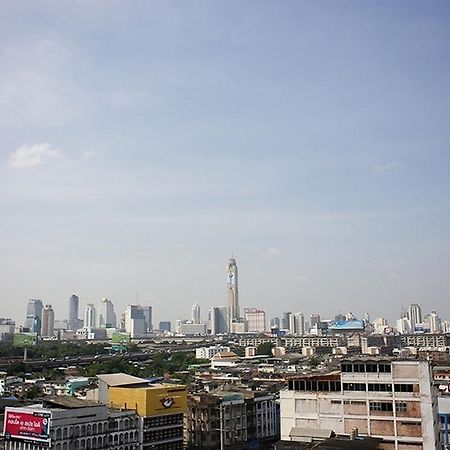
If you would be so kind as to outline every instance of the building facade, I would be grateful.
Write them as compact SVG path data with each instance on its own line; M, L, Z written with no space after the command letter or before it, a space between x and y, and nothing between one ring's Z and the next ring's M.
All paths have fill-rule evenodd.
M102 298L100 306L99 321L99 327L104 328L116 328L116 316L113 303L106 298Z
M107 406L85 401L69 396L48 396L42 401L42 405L35 405L19 408L6 408L5 413L5 450L41 450L48 447L57 450L100 449L135 450L139 448L140 437L138 416L133 411L117 410L109 409ZM34 422L32 429L18 425L19 421L26 423Z
M71 330L77 330L79 327L79 297L74 294L69 298L69 314L68 318L69 328Z
M266 330L266 321L265 312L256 308L245 308L245 319L247 323L247 332L253 332L264 333Z
M42 312L41 331L41 335L44 337L53 337L55 329L54 326L55 320L54 311L52 307L52 305L45 305L45 306Z
M231 258L227 266L226 272L227 280L226 278L227 288L227 304L230 310L230 323L240 318L239 304L238 285L238 269L235 258ZM230 330L232 327L230 324Z
M187 391L186 386L182 385L151 383L148 380L123 374L107 374L98 376L98 389L94 399L115 408L133 409L139 418L139 427L141 435L140 450L183 450L183 420L187 407Z
M265 448L264 443L268 445L279 437L279 410L274 394L246 390L238 391L219 390L209 393L201 393L189 395L188 402L189 410L186 416L185 427L185 443L187 448L191 449L248 448L251 443L257 444L259 448Z
M229 307L212 307L210 315L210 329L212 335L225 334L230 332L230 311Z
M27 311L26 316L25 327L29 329L29 331L34 332L40 335L41 331L41 322L42 316L43 304L42 300L38 299L29 299L27 306Z
M343 360L341 364L341 371L313 376L296 376L289 379L288 388L280 392L281 422L282 439L289 440L290 431L294 428L332 430L336 433L350 435L356 430L361 434L384 439L381 448L391 450L434 450L439 448L439 424L437 418L437 392L434 386L430 367L428 361L408 360L393 360L377 358L369 359Z

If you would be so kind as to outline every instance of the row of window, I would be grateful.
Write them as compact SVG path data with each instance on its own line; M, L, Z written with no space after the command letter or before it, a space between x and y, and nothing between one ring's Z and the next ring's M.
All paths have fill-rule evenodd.
M315 380L307 380L288 380L288 389L296 391L312 391L333 392L337 392L341 391L341 381Z
M384 363L343 363L341 366L341 371L347 373L391 373L391 365Z
M181 441L175 441L177 442L172 442L162 443L157 446L158 450L183 450L183 442ZM152 444L147 444L149 445L144 444L144 450L150 450L150 449L154 450L155 446Z
M161 441L164 440L178 438L183 436L183 428L179 427L180 428L172 428L164 429L149 431L144 432L144 441L147 442Z
M288 389L296 391L309 391L332 392L337 392L341 391L341 383L337 381L322 381L303 379L305 380L288 380ZM386 383L342 383L342 387L344 391L358 391L381 392L392 392L392 384ZM414 392L414 384L394 384L394 392Z
M158 416L144 419L144 427L156 427L174 425L183 425L183 414L170 414L168 415Z
M367 387L365 383L343 383L343 391L360 391L381 392L392 392L392 384L384 383L367 383ZM394 392L414 392L414 384L394 384Z
M393 412L394 408L394 404L391 402L369 402L369 410L372 411ZM407 410L407 404L404 402L396 402L395 405L395 411L398 412L406 412Z

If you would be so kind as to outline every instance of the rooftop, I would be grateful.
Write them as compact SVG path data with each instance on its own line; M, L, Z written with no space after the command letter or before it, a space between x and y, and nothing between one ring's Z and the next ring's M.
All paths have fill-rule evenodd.
M64 395L62 396L53 395L49 396L42 397L43 406L63 409L73 409L87 407L100 406L100 404L96 402L87 400L83 400L76 397L68 396Z

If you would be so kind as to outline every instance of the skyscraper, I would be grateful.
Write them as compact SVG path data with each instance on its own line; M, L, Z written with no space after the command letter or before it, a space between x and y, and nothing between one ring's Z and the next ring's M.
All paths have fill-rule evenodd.
M256 308L245 308L244 312L245 316L245 320L247 321L247 332L258 332L262 333L265 332L265 312Z
M152 328L151 320L152 320L152 306L143 307L139 305L128 305L126 312L125 310L124 325L125 331L130 334L131 337L145 337L146 335Z
M42 312L41 333L43 337L53 337L54 333L54 311L52 307L52 305L45 305Z
M96 316L96 310L93 304L87 304L86 306L84 324L84 328L95 328L97 323Z
M199 303L194 303L192 307L191 314L191 320L193 324L200 324L200 306L197 304Z
M230 329L230 317L229 319L230 307L212 307L210 314L210 327L212 335L223 334L229 333Z
M100 305L99 322L99 327L103 328L116 328L116 315L114 310L114 306L112 302L106 298L103 298Z
M79 297L75 295L72 295L69 299L69 317L68 315L69 329L71 330L75 330L79 328Z
M412 332L414 332L417 324L421 324L422 322L422 315L421 308L419 304L411 304L408 309L407 316L410 321L411 327Z
M230 309L230 323L240 318L239 310L238 287L238 270L235 259L231 258L227 266L227 288L228 306Z
M299 312L297 313L292 313L289 317L289 328L290 334L295 335L303 335L304 333L304 317L303 313Z
M27 312L26 316L25 327L29 329L30 331L35 332L40 336L41 330L41 325L43 306L42 300L38 299L29 299L27 307Z

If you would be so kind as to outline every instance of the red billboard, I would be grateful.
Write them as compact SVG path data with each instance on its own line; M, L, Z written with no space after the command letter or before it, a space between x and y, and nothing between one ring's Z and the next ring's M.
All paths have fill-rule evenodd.
M51 412L49 411L39 409L17 408L6 407L5 409L4 430L4 436L5 440L18 440L34 442L50 446L50 432Z

